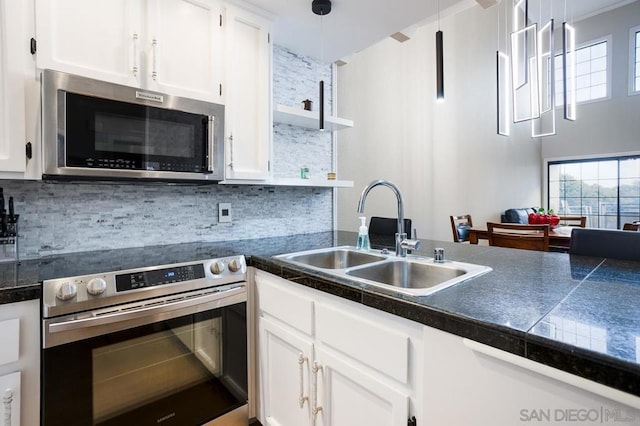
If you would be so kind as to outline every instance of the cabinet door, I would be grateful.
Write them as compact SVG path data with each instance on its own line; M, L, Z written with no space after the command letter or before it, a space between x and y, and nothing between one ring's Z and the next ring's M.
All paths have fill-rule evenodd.
M41 69L48 68L112 82L129 85L139 85L140 51L143 41L143 33L140 0L36 0L36 36L38 44L37 57L37 67Z
M265 426L302 426L310 424L310 412L309 387L310 372L309 363L313 356L313 345L310 340L299 336L279 325L274 321L264 318L259 318L259 371L260 397L262 413L260 420ZM302 408L299 404L302 397Z
M226 171L225 178L230 179L263 180L269 178L269 164L271 152L271 118L270 114L271 92L271 45L269 39L269 22L265 19L238 8L229 5L226 9L226 69L227 91L225 96L226 104Z
M316 374L320 375L317 379L317 406L322 408L316 420L316 425L331 426L347 426L356 425L379 426L399 426L406 425L408 420L410 399L409 395L346 361L341 357L324 348L316 348L316 361L321 368ZM312 389L312 411L314 401Z
M640 425L640 398L500 350L425 326L424 332L425 360L424 378L425 388L424 398L426 422L436 425L445 424L451 426L505 426L533 424L578 424L582 425L615 424Z
M3 418L3 426L20 426L20 399L21 387L20 372L15 372L0 377L0 388L2 392L1 396L2 400L0 404L0 418Z
M221 103L221 96L223 47L222 40L222 11L220 3L215 0L148 0L147 16L148 27L145 50L147 54L146 66L143 71L149 89L212 102Z
M25 116L25 78L24 71L25 63L23 52L27 47L24 34L24 24L27 18L24 12L24 2L19 2L8 0L0 0L0 172L24 172L26 167L25 148L25 131L26 127Z

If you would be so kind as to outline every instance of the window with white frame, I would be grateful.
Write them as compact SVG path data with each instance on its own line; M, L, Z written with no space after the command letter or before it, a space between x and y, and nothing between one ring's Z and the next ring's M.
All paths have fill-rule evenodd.
M630 29L630 41L629 39L630 51L629 59L630 65L630 94L640 94L640 26L638 26Z
M600 39L600 40L589 42L576 49L576 103L584 102L608 98L610 96L609 79L610 72L609 47L610 44L608 39ZM558 54L555 58L555 77L556 105L560 106L564 104L563 93L563 54Z

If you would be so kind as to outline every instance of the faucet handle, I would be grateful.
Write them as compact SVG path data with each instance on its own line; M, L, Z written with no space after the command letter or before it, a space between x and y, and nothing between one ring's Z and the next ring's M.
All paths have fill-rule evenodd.
M420 247L420 241L416 239L408 239L406 233L401 234L395 233L396 241L396 255L398 256L405 257L407 253L407 250L418 250Z
M421 243L419 240L413 239L405 239L400 242L402 249L414 250L418 250L420 247Z

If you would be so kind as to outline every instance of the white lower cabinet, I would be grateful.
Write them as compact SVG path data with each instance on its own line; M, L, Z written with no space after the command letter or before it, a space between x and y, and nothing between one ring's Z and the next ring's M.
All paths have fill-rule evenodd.
M316 424L327 425L360 425L375 426L406 425L409 417L409 394L406 390L400 389L377 376L362 369L355 363L349 361L329 349L319 348L316 353L316 360L311 372L316 371L316 376L312 376L312 382L317 382L318 398L312 398L313 407L319 410Z
M259 327L260 344L259 353L259 362L262 403L264 414L260 421L266 426L305 425L310 423L310 374L309 361L314 358L313 344L310 339L299 336L270 319L261 317Z
M430 425L467 426L508 426L530 424L545 425L568 424L592 425L611 424L640 425L640 398L619 391L504 351L428 327L424 327L424 407Z
M268 426L296 426L309 425L332 426L372 425L385 426L405 426L411 416L422 417L421 397L422 389L419 379L422 375L422 325L296 284L262 271L256 271L256 286L259 332L258 336L259 421Z
M39 299L0 305L0 418L3 426L34 426L40 424L40 398L40 348L39 333L40 312Z

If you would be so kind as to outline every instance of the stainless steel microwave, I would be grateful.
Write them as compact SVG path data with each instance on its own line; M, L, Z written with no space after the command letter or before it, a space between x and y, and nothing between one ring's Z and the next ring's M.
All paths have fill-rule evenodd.
M91 79L45 69L42 76L43 126L43 179L137 180L218 182L224 178L224 106Z

